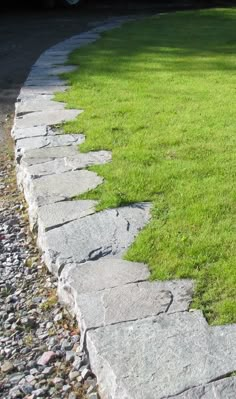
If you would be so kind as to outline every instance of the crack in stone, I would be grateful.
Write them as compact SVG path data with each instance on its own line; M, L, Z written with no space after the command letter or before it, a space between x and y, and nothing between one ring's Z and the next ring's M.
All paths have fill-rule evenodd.
M206 384L195 385L191 387L187 388L180 392L176 394L163 397L160 399L166 399L177 398L184 393L192 390L196 388L199 388L204 387L218 381L231 377L234 372L233 370L232 372L221 375L220 376L210 380L205 383Z
M93 250L89 252L88 256L88 260L86 261L95 261L112 253L112 246L108 246L107 248L100 247Z

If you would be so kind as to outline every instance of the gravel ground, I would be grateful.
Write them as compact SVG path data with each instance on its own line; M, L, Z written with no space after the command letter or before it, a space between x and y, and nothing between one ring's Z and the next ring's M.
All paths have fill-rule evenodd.
M11 153L11 145L7 145L0 155L0 298L0 321L1 325L0 340L0 397L5 399L18 398L32 399L49 398L87 398L94 399L98 398L95 378L90 371L87 358L80 347L80 333L75 322L58 303L56 294L57 282L55 278L49 274L40 259L34 240L28 229L28 223L24 200L16 188L14 164Z

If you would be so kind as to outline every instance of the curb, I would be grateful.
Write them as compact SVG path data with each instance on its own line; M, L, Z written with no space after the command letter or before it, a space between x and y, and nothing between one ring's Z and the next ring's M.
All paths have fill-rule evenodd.
M101 177L85 169L88 165L110 162L112 156L107 150L80 154L75 147L86 139L82 134L62 135L53 127L58 123L74 118L84 111L64 109L64 104L53 101L53 93L66 90L67 86L57 75L62 72L71 71L74 67L64 65L70 51L98 40L101 32L118 27L130 18L115 18L98 27L57 44L42 54L34 65L17 99L14 125L11 133L15 141L18 185L24 193L28 205L31 228L37 230L37 242L42 252L44 261L49 270L58 277L58 298L77 318L81 331L82 344L89 355L92 370L97 376L101 398L111 399L162 399L171 397L177 399L203 398L207 399L216 398L233 398L236 391L236 377L227 377L236 370L236 325L210 328L200 311L189 312L193 289L193 281L187 280L150 282L148 267L143 264L124 261L121 257L150 218L150 204L142 203L115 209L109 209L96 214L95 209L96 201L72 201L71 197L89 190L102 183Z

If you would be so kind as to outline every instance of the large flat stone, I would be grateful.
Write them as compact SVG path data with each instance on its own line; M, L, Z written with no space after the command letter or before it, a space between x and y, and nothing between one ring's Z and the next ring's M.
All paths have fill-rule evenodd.
M52 229L74 220L87 216L95 212L96 201L86 200L76 201L66 201L50 204L39 208L38 213L38 228L40 231L39 236L44 230L44 232Z
M27 151L33 149L38 149L46 147L59 147L64 146L79 145L83 143L84 141L84 136L79 134L75 135L71 134L65 134L63 135L58 135L48 136L50 135L28 138L23 138L16 141L16 146L15 144L16 152L16 157L21 156Z
M51 230L38 237L38 242L43 252L43 257L45 262L49 269L55 273L66 263L76 262L80 263L106 256L121 256L130 245L141 228L148 222L150 205L148 204L136 204L138 205L129 206L117 209L111 209L100 212L72 222L64 225L59 228Z
M95 187L102 182L102 178L98 176L95 173L85 170L68 172L65 173L45 176L35 180L30 179L28 180L24 179L23 185L25 196L29 206L29 213L31 225L33 227L37 219L38 208L42 206L70 199L72 197L83 193ZM65 241L62 246L66 247Z
M66 73L73 72L76 68L77 70L77 66L69 65L65 65L61 66L56 66L52 68L45 68L47 67L41 68L37 66L33 66L29 75L29 77L42 76L52 76L57 75L62 73Z
M133 322L122 323L99 328L87 332L86 340L92 368L97 377L101 395L105 399L162 399L176 396L194 387L206 384L236 370L236 325L220 327L209 327L200 311L194 312L180 312L172 314L165 314Z
M141 263L129 262L122 259L108 257L104 257L94 261L90 261L80 264L72 264L65 267L62 272L59 279L60 291L64 291L68 293L79 294L86 294L105 290L106 289L125 285L134 282L146 281L149 278L150 274L147 266Z
M45 158L41 159L43 161L39 163L39 159L31 158L23 158L21 165L21 168L25 169L25 172L33 178L37 178L42 176L47 175L58 173L63 173L67 171L83 169L89 166L99 164L103 164L111 160L111 154L105 151L96 152L82 153L77 152L77 157L69 157L49 159Z
M221 380L217 381L198 387L189 390L177 396L173 397L173 399L235 399L236 395L236 377L228 377L230 378L225 378Z
M60 293L59 297L62 302L67 304L69 308L76 317L80 326L82 337L82 341L87 330L132 320L144 319L150 316L155 316L161 313L166 313L177 309L182 312L188 310L192 297L192 282L187 280L182 282L178 281L168 283L143 281L122 285L112 288L81 294L79 290L80 284L76 288L74 282L70 288L67 281L66 285L67 289L62 292L62 286L60 282L58 293Z
M66 82L58 77L54 76L40 76L42 77L36 76L29 76L25 82L25 87L30 86L62 86L66 84Z
M77 151L76 157L42 158L23 158L17 166L17 177L18 185L22 187L24 181L29 181L32 179L36 179L40 178L44 176L63 173L83 169L89 166L97 164L103 164L111 160L111 153L104 151L85 153L87 154L81 154Z
M58 147L48 147L30 150L29 150L25 152L23 158L25 162L26 160L28 164L34 164L43 162L46 160L53 159L57 159L67 157L75 157L78 155L78 151L76 147L77 146L62 146Z
M53 96L51 95L38 95L33 98L29 99L27 96L27 98L17 102L16 105L16 115L19 116L24 113L35 112L49 110L64 110L65 108L65 104L61 102L53 101Z
M29 113L21 117L17 118L15 123L16 123L17 128L27 128L35 126L44 125L53 125L61 123L65 121L68 121L73 119L81 113L82 111L78 110L66 109L62 110L50 110L42 112L37 112Z
M20 91L19 95L17 99L19 102L23 97L24 99L27 97L33 97L36 95L42 94L42 95L46 94L50 94L52 95L56 93L57 92L62 92L68 89L68 86L64 86L58 85L60 86L34 86L36 87L28 86L23 86Z
M49 126L43 125L27 128L17 128L15 124L11 132L12 137L16 140L20 139L37 137L46 136L50 135L51 136L56 134L56 130L51 129Z

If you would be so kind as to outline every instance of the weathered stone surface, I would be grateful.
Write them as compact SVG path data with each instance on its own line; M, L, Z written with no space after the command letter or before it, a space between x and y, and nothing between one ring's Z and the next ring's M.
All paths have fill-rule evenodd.
M34 159L29 160L30 164L28 164L27 160L22 160L20 164L17 167L17 178L18 184L21 188L24 184L24 180L30 182L31 179L37 179L44 176L63 173L68 172L73 169L65 165L65 158L59 158L57 159L47 160L42 160L42 162L38 163L39 159L34 165Z
M36 112L25 114L24 116L16 118L16 124L17 128L27 128L35 126L44 125L53 125L74 119L75 117L79 115L82 111L78 110L66 109L62 110L51 110L43 112Z
M19 95L17 100L19 101L24 98L24 99L27 97L33 97L36 95L43 94L41 95L47 94L51 94L51 95L57 92L65 91L68 87L67 85L63 86L59 85L61 86L34 86L36 87L29 86L27 87L25 86L21 88Z
M52 204L41 207L38 211L38 228L40 232L47 231L61 225L69 222L70 221L78 219L94 213L95 211L96 202L89 200L83 200L79 201L65 201Z
M111 154L108 152L99 151L101 152L92 152L84 154L78 152L76 157L68 157L52 159L43 158L41 163L39 163L39 159L33 159L27 158L22 160L20 168L22 172L21 180L26 174L32 178L37 178L42 176L65 172L68 171L83 169L91 165L99 164L103 164L111 160Z
M51 136L56 134L56 130L51 129L49 126L43 125L39 125L41 126L37 126L28 128L16 128L18 127L14 126L11 132L12 136L15 140L26 138L30 138L37 137L46 136L50 135Z
M44 253L43 258L49 269L56 273L62 264L72 262L83 262L100 258L106 256L121 256L131 243L138 232L149 221L149 214L150 204L136 204L138 205L129 206L117 209L111 209L100 212L72 222L47 232L42 236L37 238L40 246Z
M80 154L77 150L77 157L51 158L23 158L17 166L17 179L19 187L23 187L23 182L28 180L28 182L32 179L37 179L44 176L63 173L82 169L94 164L102 164L110 161L111 157L111 153L104 151L96 152L92 152L84 154ZM18 153L19 157L17 159L21 158L21 154ZM58 142L55 139L54 143ZM58 135L54 138L57 139ZM83 136L80 138L83 139Z
M121 286L134 282L144 281L148 279L150 275L147 266L141 263L129 262L122 259L109 257L105 257L97 260L96 262L92 261L81 264L77 264L67 265L62 272L59 279L60 291L65 291L72 294L76 293L80 294L84 294L101 291L105 289Z
M25 152L23 157L24 161L28 163L28 164L32 164L41 163L43 159L44 160L55 159L67 157L74 157L78 156L78 151L76 147L77 146L61 146L59 147L49 147L37 149L30 150Z
M42 77L36 76L30 76L32 77L28 77L24 84L26 86L24 87L33 86L56 86L56 85L60 86L64 86L66 83L65 81L55 76L49 77L51 76L40 76Z
M45 176L35 180L29 179L28 181L24 178L23 186L26 199L29 205L29 213L31 225L32 226L36 223L38 208L41 206L65 200L94 188L102 182L102 179L94 173L84 170L79 171L67 172L65 173ZM63 243L63 249L66 244L67 243Z
M76 157L69 157L65 158L65 162L67 166L71 167L73 169L78 169L85 168L92 165L100 164L104 164L111 161L112 157L112 156L111 152L107 151L93 151L95 152L82 153L78 153Z
M177 396L173 397L173 399L235 399L236 395L236 377L232 377L228 378L225 378L219 381L217 381L198 387L189 390Z
M76 316L80 326L83 338L84 334L88 329L100 327L127 321L142 319L162 313L168 312L176 300L179 311L187 311L192 298L192 283L186 280L185 285L181 282L182 293L179 287L173 296L171 289L173 287L170 281L169 286L160 282L152 282L144 281L125 285L94 292L90 292L86 294L79 294L78 290L74 289L73 302L70 307Z
M71 145L78 145L84 142L84 136L79 134L77 135L65 134L63 135L43 136L30 138L26 138L20 139L16 141L16 154L17 156L22 155L25 151L33 149L38 149L46 147L57 147Z
M112 399L162 399L178 395L191 388L205 384L233 372L236 368L236 349L235 345L236 333L236 324L222 327L209 327L200 311L160 315L135 322L121 323L88 331L86 340L92 368L97 377L102 397Z
M49 110L64 110L65 108L65 104L61 102L53 101L53 96L51 95L38 95L31 99L27 98L20 101L16 103L16 115L19 116L23 113L35 112Z

